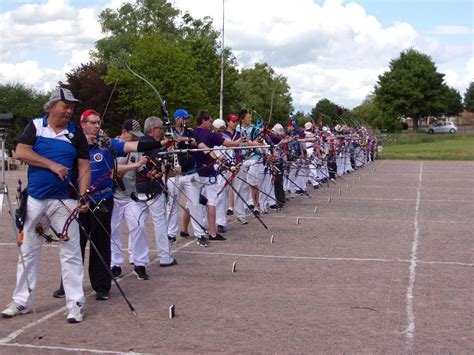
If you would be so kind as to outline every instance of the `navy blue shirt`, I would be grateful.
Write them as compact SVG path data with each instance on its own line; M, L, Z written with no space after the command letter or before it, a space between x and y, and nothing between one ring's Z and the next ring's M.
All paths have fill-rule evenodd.
M112 173L115 167L115 157L122 157L126 155L124 151L125 142L112 138L110 147L102 147L98 145L89 145L89 158L91 170L91 186L94 186L94 190L91 194L94 200L99 201L103 199L107 199L112 198L114 185L112 177ZM98 184L97 183L99 179L103 179Z
M195 128L193 131L193 136L196 140L197 144L204 143L207 147L212 148L216 146L220 146L224 143L225 139L221 136L207 129L201 128ZM205 154L211 152L196 152L195 156L197 165L198 172L199 176L208 177L216 176L217 172L215 170L213 165L214 161L209 154Z
M51 199L64 199L69 198L69 184L73 175L73 168L77 168L77 159L87 159L89 158L86 138L82 130L70 121L65 129L57 134L48 124L47 119L47 114L43 118L34 118L26 127L18 139L19 143L31 146L34 152L46 158L64 166L69 170L68 176L62 181L55 173L48 169L30 165L28 168L28 194L33 197L40 200Z

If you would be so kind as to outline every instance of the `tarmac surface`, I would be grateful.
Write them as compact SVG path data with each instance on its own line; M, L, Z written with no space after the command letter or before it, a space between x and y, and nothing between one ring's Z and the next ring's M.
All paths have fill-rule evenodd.
M57 246L44 244L39 281L33 295L36 313L0 320L0 354L123 353L270 353L474 353L474 162L432 161L378 161L317 190L307 190L312 197L300 196L290 199L283 210L262 216L268 231L254 217L248 217L249 225L240 226L231 218L226 242L211 242L208 248L199 247L192 238L179 238L172 248L179 265L160 269L155 250L151 251L154 262L147 267L151 280L140 281L132 274L133 268L126 264L120 284L138 313L133 316L114 285L109 301L96 301L86 275L84 286L88 295L85 320L79 324L66 324L64 301L50 296L60 283L60 269ZM4 206L0 232L0 255L4 272L0 273L0 305L5 306L10 302L15 282L18 251L7 206ZM26 177L25 171L6 172L11 202L15 201L16 180ZM176 317L168 319L169 305L175 305ZM150 249L156 247L149 233Z

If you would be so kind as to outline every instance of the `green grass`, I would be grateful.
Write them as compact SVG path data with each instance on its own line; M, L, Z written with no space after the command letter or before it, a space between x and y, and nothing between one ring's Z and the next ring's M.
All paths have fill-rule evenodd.
M474 160L474 133L440 134L429 135L425 133L402 133L400 134L392 134L388 135L383 138L383 154L378 158L387 159L416 160Z

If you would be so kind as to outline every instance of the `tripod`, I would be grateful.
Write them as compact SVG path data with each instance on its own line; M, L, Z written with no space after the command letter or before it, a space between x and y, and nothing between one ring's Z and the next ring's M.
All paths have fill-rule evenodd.
M3 213L3 208L5 204L7 204L8 212L10 213L13 231L14 235L18 235L18 231L16 227L15 217L11 201L8 190L8 187L5 181L5 139L7 135L7 130L0 128L0 142L1 152L0 163L1 167L0 184L0 213Z

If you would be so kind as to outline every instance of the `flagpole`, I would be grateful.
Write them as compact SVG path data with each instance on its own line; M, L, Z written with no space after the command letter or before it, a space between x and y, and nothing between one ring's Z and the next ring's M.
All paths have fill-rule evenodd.
M224 47L225 49L224 40L224 24L225 20L224 15L225 15L224 10L224 4L225 0L222 0L222 37L221 58L221 68L220 89L220 99L219 112L219 116L222 120L223 118L223 98L224 78Z

